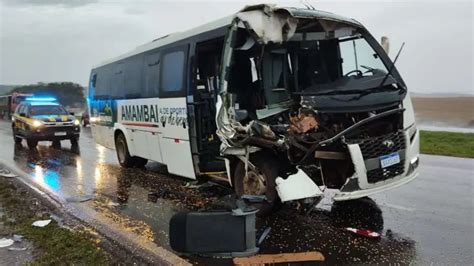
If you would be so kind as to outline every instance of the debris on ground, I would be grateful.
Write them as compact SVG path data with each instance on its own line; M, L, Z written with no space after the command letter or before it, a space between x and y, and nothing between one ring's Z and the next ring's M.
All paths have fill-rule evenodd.
M229 187L212 181L206 181L208 182L201 183L191 182L187 182L184 187L186 188L195 189L199 190L202 193L206 196L221 196L225 195L230 194L233 192Z
M257 245L259 245L264 241L271 231L271 227L267 227L262 233L258 240Z
M84 202L89 201L94 198L93 197L92 195L84 195L86 196L70 197L66 198L66 202L74 203L75 202Z
M4 177L11 178L17 177L18 176L7 169L1 168L0 169L0 176Z
M227 257L248 256L258 253L259 249L256 245L256 235L255 223L257 210L252 208L251 211L246 205L242 207L229 211L191 212L180 212L175 214L171 219L169 223L169 240L171 248L177 252L185 254L198 254L202 256L215 256L223 258Z
M0 249L0 265L59 265L64 263L86 265L100 265L117 264L117 257L126 262L128 258L123 258L119 255L113 255L103 249L102 243L97 242L98 237L93 236L80 228L81 224L72 221L68 221L68 228L58 225L63 218L56 217L53 206L46 204L45 201L39 200L39 196L20 184L16 179L0 177L0 213L1 217L0 226L1 237L12 239L14 243L8 247ZM44 227L33 226L33 222L39 225ZM118 254L124 251L120 250Z
M326 259L322 253L315 251L309 251L311 252L291 253L269 254L264 254L247 257L235 258L234 257L233 261L235 265L254 265L273 264L279 263L302 262L319 261L323 261Z
M53 220L49 219L47 220L39 220L32 223L32 226L39 227L44 227L48 225Z
M364 229L359 229L348 227L344 229L348 231L349 231L361 236L373 238L377 238L380 237L380 234L376 232L370 230Z
M55 222L59 225L57 226L63 227L64 225L63 219L60 217L56 215L52 214L51 213L50 218L55 221L57 221Z
M13 245L14 241L14 240L6 238L1 238L0 241L0 248L3 248L8 247L12 245Z
M25 247L18 248L16 247L11 247L7 249L10 251L24 251L28 249Z
M13 241L17 242L21 242L23 240L23 236L21 235L14 234L13 237Z
M107 204L107 206L112 207L116 207L120 205L121 204L111 201L110 200Z

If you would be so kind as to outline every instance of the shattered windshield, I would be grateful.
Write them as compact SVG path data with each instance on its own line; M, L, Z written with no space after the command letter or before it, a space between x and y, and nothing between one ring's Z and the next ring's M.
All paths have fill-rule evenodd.
M316 40L296 41L290 41L281 45L268 45L269 51L265 53L263 63L263 76L267 99L272 103L282 102L290 97L291 92L305 91L317 92L338 90L344 87L349 88L355 86L359 89L365 89L377 87L377 83L387 74L388 70L377 53L363 37L359 36L351 37ZM367 83L370 78L371 82Z
M364 38L348 38L339 42L339 48L341 56L342 62L342 74L347 75L352 72L362 71L362 75L366 76L369 75L373 75L377 71L387 73L387 69L378 55Z

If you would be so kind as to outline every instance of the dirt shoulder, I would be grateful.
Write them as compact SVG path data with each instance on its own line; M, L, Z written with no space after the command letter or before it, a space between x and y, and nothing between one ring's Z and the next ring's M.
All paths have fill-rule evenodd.
M70 264L93 265L104 265L120 263L134 263L133 259L129 260L124 252L120 250L112 243L87 226L76 220L69 217L65 217L52 205L12 177L5 177L0 173L0 227L0 238L17 239L14 245L10 246L19 248L7 250L9 247L1 248L2 260L15 265L29 263L36 265L45 265ZM52 220L46 227L36 227L31 224L39 220ZM23 239L18 241L18 236Z
M431 124L436 124L454 127L474 127L474 97L412 97L413 104L418 124L419 123L428 125Z

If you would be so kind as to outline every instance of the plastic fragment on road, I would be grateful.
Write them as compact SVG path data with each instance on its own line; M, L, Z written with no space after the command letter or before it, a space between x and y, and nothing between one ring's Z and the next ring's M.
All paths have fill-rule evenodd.
M247 257L234 258L233 261L235 265L254 265L273 264L279 263L302 262L319 261L323 261L326 259L322 253L315 251L310 252L292 253L268 254L263 254Z
M17 175L13 173L6 169L0 169L0 176L4 177L11 178L17 177Z
M349 231L358 235L371 238L376 238L380 237L380 234L376 232L369 230L363 229L359 229L348 227L344 229L348 231Z
M13 245L14 241L11 239L5 238L1 238L0 241L0 248L3 248L8 247L12 245Z
M282 202L314 197L321 196L324 194L320 189L308 175L302 170L298 168L297 173L290 175L285 179L278 177L275 179L276 185L276 189L280 198Z
M121 204L111 201L110 201L106 204L110 207L116 207L120 205Z
M24 251L28 249L25 247L11 247L7 249L10 251Z
M13 240L16 242L21 242L23 240L23 236L22 235L18 235L14 234L13 236Z
M40 220L33 222L33 224L32 225L36 227L44 227L48 225L52 220L50 219L46 220Z
M262 233L258 240L257 245L261 245L262 242L266 239L269 234L271 230L271 227L267 227Z

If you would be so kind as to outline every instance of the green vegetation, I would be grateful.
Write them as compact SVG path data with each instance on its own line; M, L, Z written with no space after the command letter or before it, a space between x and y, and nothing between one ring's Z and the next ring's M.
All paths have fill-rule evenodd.
M442 132L420 131L421 145L420 143L422 153L440 155L474 158L474 133L464 133Z
M57 98L60 103L66 106L75 107L81 107L85 106L85 102L84 89L81 85L75 83L69 82L56 82L54 83L37 83L39 84L21 86L13 88L11 92L30 93L34 94L36 96L53 96Z
M43 219L50 219L48 208L44 206L32 195L23 189L16 186L13 182L0 177L0 206L5 209L6 215L1 218L4 225L6 225L7 234L20 234L33 243L35 249L33 254L36 260L31 263L34 265L105 265L110 263L110 256L97 245L98 240L91 240L91 236L85 232L74 230L74 231L61 227L54 221L42 228L31 226L33 221Z

